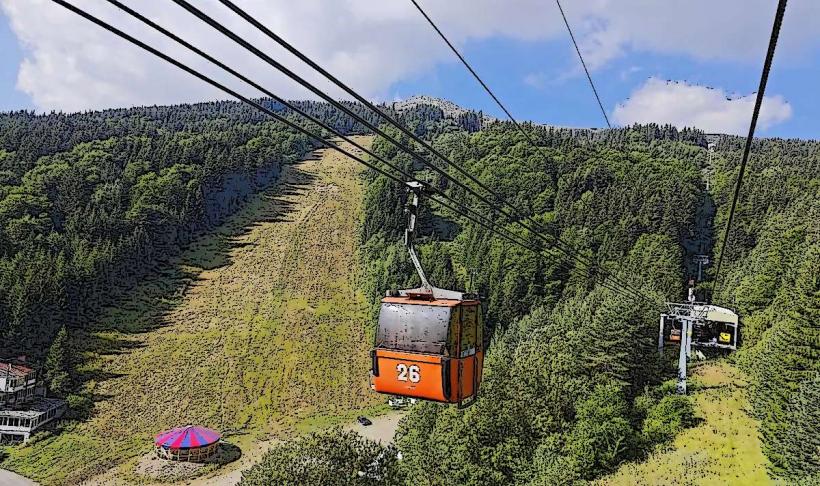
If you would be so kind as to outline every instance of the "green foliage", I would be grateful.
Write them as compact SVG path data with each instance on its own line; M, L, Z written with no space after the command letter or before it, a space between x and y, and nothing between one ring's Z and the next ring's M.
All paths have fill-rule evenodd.
M798 480L816 476L820 470L820 405L820 375L812 380L808 380L801 383L797 391L793 394L785 411L785 416L787 433L783 441L782 451L786 462L785 476Z
M241 486L286 485L300 486L305 485L352 485L401 484L401 477L398 470L397 450L391 446L384 447L360 436L356 432L334 429L329 431L313 434L278 445L264 455L261 461L242 474Z
M564 450L577 477L589 479L603 471L610 470L634 450L635 440L634 431L628 419L629 413L629 406L619 386L612 383L597 386L588 397L577 406L575 425L567 435Z
M316 146L313 141L236 103L223 102L175 107L151 107L67 115L59 114L37 115L23 112L0 114L0 355L26 354L41 363L61 326L83 328L116 293L135 284L153 265L180 251L194 236L215 225L237 209L249 195L277 177L282 163L293 161ZM305 108L322 113L322 105L307 103ZM62 377L54 376L57 389L63 389Z
M742 347L738 354L738 361L751 377L749 394L755 416L760 419L764 451L771 461L773 472L798 482L820 474L820 464L805 457L814 453L807 437L815 432L811 423L796 417L808 418L798 405L811 391L812 384L820 370L820 250L820 154L817 141L768 139L754 142L748 173L738 203L735 223L729 235L720 286L715 298L737 308L742 319L741 333ZM742 139L726 136L718 140L713 181L718 210L714 228L722 230L725 223L742 145Z
M66 398L68 409L66 413L66 418L76 420L85 420L89 418L93 411L93 400L89 397L85 395L69 394Z
M694 420L694 411L691 398L680 395L665 395L659 402L648 407L641 431L644 442L652 445L667 442L673 438L683 429L693 424Z
M475 289L484 296L490 341L479 401L464 412L431 403L416 406L400 426L397 439L408 484L562 484L595 477L654 444L641 436L643 412L635 402L645 388L659 384L666 371L657 356L657 305L614 293L597 284L598 268L609 269L658 299L678 297L683 279L683 252L678 243L694 229L694 209L703 195L698 164L704 159L704 149L680 142L681 133L669 128L616 130L603 135L530 127L543 148L535 151L512 126L500 122L474 134L454 131L428 132L437 148L534 219L549 234L558 237L594 263L592 268L549 247L539 238L504 217L487 212L502 227L543 251L538 255L514 245L459 216L433 206L420 216L420 258L433 282L447 288ZM403 187L375 176L369 180L366 212L361 235L368 269L364 281L374 304L386 289L417 284L401 244ZM463 190L418 166L411 166L392 147L378 139L373 148L461 200L470 200ZM655 435L675 429L673 416L669 424L648 424ZM696 132L686 131L687 140L702 142Z
M72 388L70 369L71 371L69 341L68 334L65 327L61 327L48 351L45 362L45 379L48 389L53 393L59 396L63 396Z

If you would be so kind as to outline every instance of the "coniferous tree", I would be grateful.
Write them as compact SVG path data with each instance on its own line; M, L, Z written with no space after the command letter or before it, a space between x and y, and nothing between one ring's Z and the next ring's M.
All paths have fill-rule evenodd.
M47 353L45 363L45 379L48 389L53 393L59 396L65 396L71 388L70 358L69 339L65 326L61 327Z

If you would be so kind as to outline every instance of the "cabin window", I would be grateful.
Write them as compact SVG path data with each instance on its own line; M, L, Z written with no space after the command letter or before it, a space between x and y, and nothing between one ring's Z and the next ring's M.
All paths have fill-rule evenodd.
M379 318L379 325L376 340L376 347L394 349L402 351L442 355L447 355L447 346L451 307L413 304L382 303Z
M481 305L475 306L477 313L478 320L477 321L477 340L478 350L484 350L483 331L483 311Z
M477 305L470 305L468 306L462 306L461 337L461 349L460 356L463 357L474 355L477 349L478 335L479 309Z

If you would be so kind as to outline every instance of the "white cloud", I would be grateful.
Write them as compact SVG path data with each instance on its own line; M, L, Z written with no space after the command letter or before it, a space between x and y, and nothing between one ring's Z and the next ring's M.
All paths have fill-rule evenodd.
M710 133L725 133L742 135L747 134L755 100L755 94L739 97L732 97L722 90L679 82L670 82L652 78L635 90L626 101L616 106L612 115L616 123L624 125L635 123L649 123L670 124L680 128L687 127L696 127ZM781 95L765 96L758 121L758 129L763 130L789 119L792 114L792 107Z
M628 68L620 71L619 77L622 81L626 81L635 74L643 70L638 66L631 66Z
M215 90L156 59L47 0L0 0L0 4L25 52L18 76L18 89L30 94L38 109L74 110L139 104L172 103L225 97ZM456 61L410 3L402 0L236 0L242 7L357 90L371 98L386 99L394 82L420 75L439 63ZM643 0L577 0L564 7L589 64L594 70L634 50L697 58L759 63L765 51L775 0L750 0L647 2ZM537 0L422 0L422 5L458 47L468 42L497 36L522 41L549 40L566 43L567 66L575 66L575 55L555 5ZM170 2L123 0L132 7L245 72L276 93L286 97L312 98L308 93ZM777 59L816 48L820 41L820 34L813 21L820 16L820 2L804 1L789 5ZM208 64L101 0L70 0L81 7L202 69ZM313 81L318 78L215 0L199 0L195 4ZM207 67L208 74L219 72Z
M524 76L522 80L525 85L538 89L543 88L547 82L547 76L543 73L530 73Z

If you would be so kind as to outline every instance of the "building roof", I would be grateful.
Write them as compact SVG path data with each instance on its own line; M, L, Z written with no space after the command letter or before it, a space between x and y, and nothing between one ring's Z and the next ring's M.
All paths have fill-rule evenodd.
M166 448L174 449L203 447L217 442L220 438L220 434L214 430L203 427L190 425L188 426L171 429L160 433L155 436L155 445Z
M10 363L11 362L0 362L0 377L4 377L7 375L14 376L23 377L34 371L33 369L23 365Z
M10 409L0 408L0 416L8 417L27 418L34 418L44 414L51 410L63 406L66 402L60 399L38 397L30 403L26 404L24 409Z

